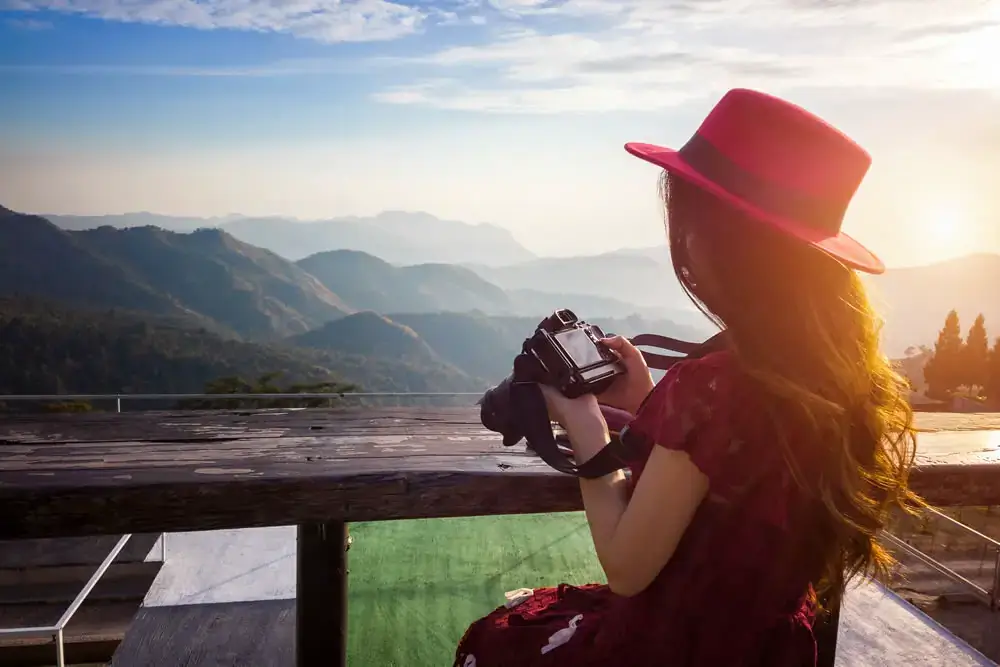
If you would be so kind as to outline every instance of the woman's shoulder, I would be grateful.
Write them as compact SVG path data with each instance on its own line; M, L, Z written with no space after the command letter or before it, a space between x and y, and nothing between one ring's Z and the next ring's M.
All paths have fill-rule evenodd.
M668 402L675 408L680 405L719 409L724 407L738 390L740 370L732 351L720 350L695 358L687 358L674 364L664 375L654 388L647 400L650 408Z
M674 432L688 432L707 422L716 422L728 412L733 393L736 374L735 362L730 351L718 351L696 358L688 358L676 363L669 369L655 386L641 406L631 427L655 439L665 428Z
M734 466L740 467L752 463L756 434L747 431L743 415L752 410L753 397L745 389L744 376L733 354L728 351L719 351L697 358L686 359L674 365L659 382L628 427L646 442L662 447L686 451L695 463L714 483L725 482L733 473Z

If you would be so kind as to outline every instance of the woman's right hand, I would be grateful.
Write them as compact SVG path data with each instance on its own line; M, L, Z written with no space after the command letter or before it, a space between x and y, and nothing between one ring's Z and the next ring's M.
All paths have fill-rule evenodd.
M635 414L643 401L653 388L654 384L648 367L639 349L623 336L612 336L604 339L601 342L618 355L627 372L623 375L617 377L608 389L597 396L599 403Z

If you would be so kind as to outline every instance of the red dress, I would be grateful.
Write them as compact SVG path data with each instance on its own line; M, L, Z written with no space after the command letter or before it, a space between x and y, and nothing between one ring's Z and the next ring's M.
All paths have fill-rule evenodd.
M456 650L455 667L534 667L543 665L649 667L813 667L817 661L809 593L819 571L809 564L797 536L808 530L807 504L786 469L774 439L772 422L754 407L754 394L727 351L677 363L655 387L628 428L647 445L644 457L631 466L633 479L638 481L652 445L685 450L710 482L709 491L667 565L644 591L632 597L622 597L597 584L536 589L530 597L513 608L502 606L470 626Z

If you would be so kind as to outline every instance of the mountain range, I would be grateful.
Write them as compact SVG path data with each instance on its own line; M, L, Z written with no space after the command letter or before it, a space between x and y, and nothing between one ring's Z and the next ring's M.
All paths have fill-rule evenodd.
M102 329L132 340L134 323L146 318L142 342L123 346L145 358L181 359L182 329L202 356L202 373L183 373L169 383L172 390L197 391L210 372L245 368L246 373L285 368L308 381L326 373L375 391L478 391L507 374L512 356L542 315L566 306L608 330L626 334L657 332L695 341L712 334L712 326L687 303L674 278L665 248L621 250L591 257L533 258L506 264L478 262L474 253L458 262L424 261L423 248L413 245L410 262L393 262L356 249L321 250L297 259L240 240L228 230L237 219L218 219L208 227L203 220L170 219L179 232L138 223L151 221L142 214L104 225L91 218L57 218L61 223L0 208L0 294L4 317L40 322L33 331L39 350L17 352L31 337L0 338L10 356L36 359L44 371L17 364L19 393L57 385L72 391L108 391L110 386L147 387L148 364L136 363L136 378L129 375L120 352L115 373L78 374L79 361L60 366L59 346L93 350L100 358L109 359L109 334L72 347L70 331L60 332L60 322L81 322L91 334ZM1000 278L1000 256L978 255L928 266L891 270L884 275L866 278L888 318L884 336L887 352L898 357L911 345L932 344L948 310L957 307L966 327L980 311L991 322L1000 321L1000 299L992 288ZM227 345L246 345L237 357L245 361L213 365ZM420 229L419 218L410 218L411 228L392 242L402 248ZM484 226L469 226L462 234L476 236ZM457 256L461 245L453 243L446 253ZM90 378L105 377L98 390ZM489 245L489 232L476 243Z
M41 217L13 213L5 209L0 212L0 295L22 294L54 299L82 306L115 307L168 315L187 316L201 325L219 332L259 338L275 338L304 331L353 311L334 294L299 266L271 252L246 244L217 229L201 229L185 235L152 227L117 229L106 226L83 231L64 231Z
M76 231L92 229L105 225L117 228L155 226L168 231L189 232L203 228L218 228L247 243L267 249L294 261L324 250L345 249L362 251L393 263L439 262L444 263L470 262L491 265L502 265L534 259L534 255L514 239L510 232L498 226L486 224L472 225L456 221L443 220L423 212L386 211L371 217L348 216L330 219L305 221L284 217L248 217L236 215L208 218L166 216L145 212L98 216L43 215L60 228Z
M121 391L113 387L140 387L150 392L149 378L164 377L163 389L197 391L211 369L230 370L241 365L223 361L234 353L248 373L279 369L310 381L324 372L374 391L479 391L506 375L516 350L541 317L559 307L575 308L608 329L630 334L662 330L686 339L702 337L702 329L636 316L632 305L601 297L501 289L463 265L433 264L399 267L359 251L326 251L295 262L238 240L220 228L201 228L188 233L170 232L157 227L97 228L73 231L58 228L43 217L0 211L0 294L7 323L0 333L9 360L8 391L43 393L59 388L69 391ZM150 360L186 359L186 353L196 356L203 372L150 371ZM80 360L87 352L106 366L102 372L77 372L90 366ZM127 370L129 353L137 356L134 375ZM61 356L62 349L74 349L73 355ZM83 332L73 344L74 329ZM27 336L24 322L34 323Z

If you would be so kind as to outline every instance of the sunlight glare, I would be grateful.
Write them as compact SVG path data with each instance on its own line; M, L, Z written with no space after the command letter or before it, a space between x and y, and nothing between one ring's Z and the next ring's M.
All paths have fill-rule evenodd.
M964 215L962 209L956 206L940 205L927 209L923 226L929 243L946 246L953 244L962 234L962 230L964 226Z

